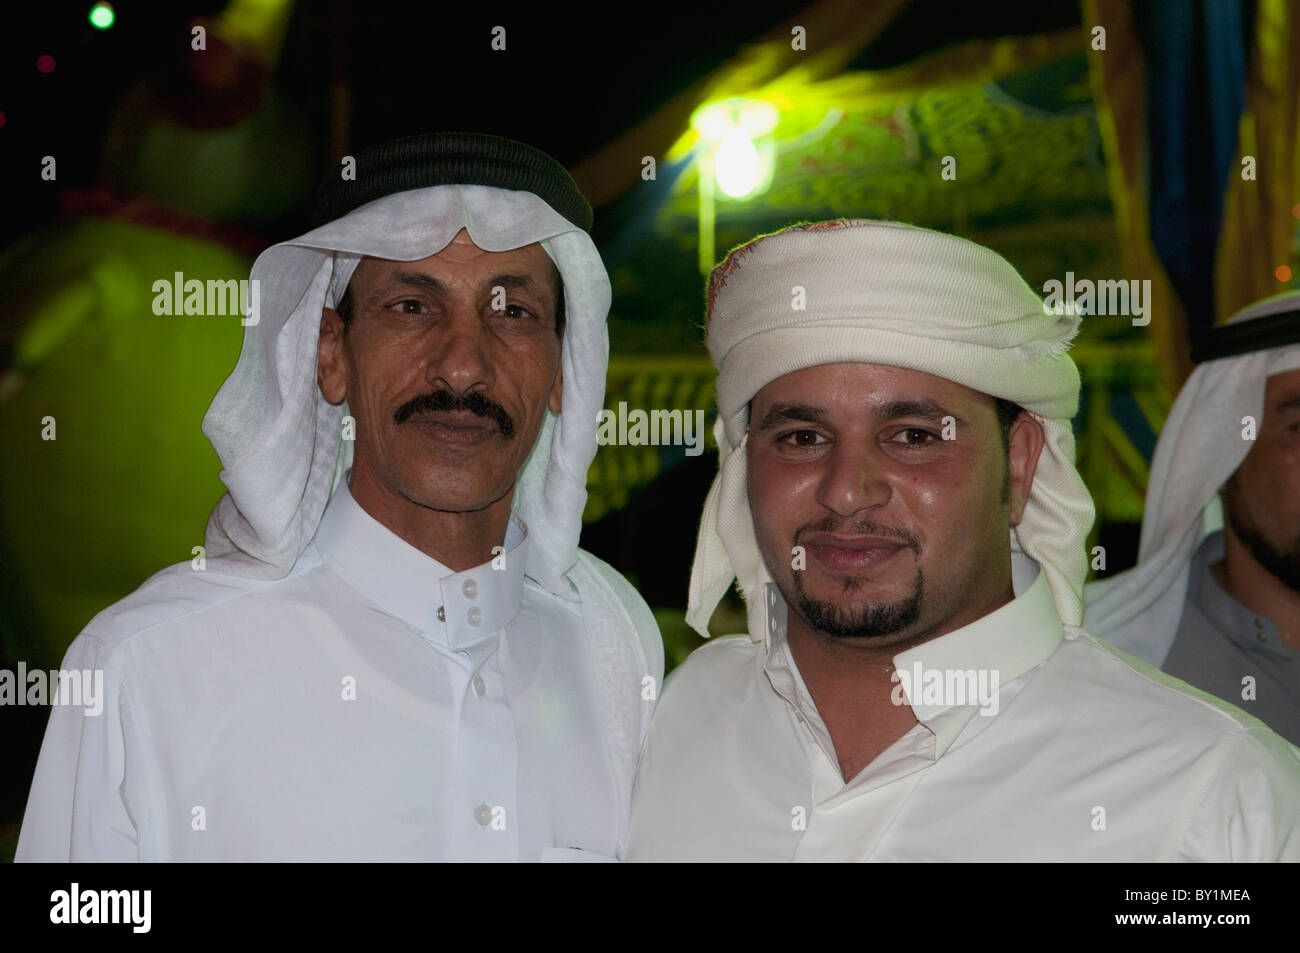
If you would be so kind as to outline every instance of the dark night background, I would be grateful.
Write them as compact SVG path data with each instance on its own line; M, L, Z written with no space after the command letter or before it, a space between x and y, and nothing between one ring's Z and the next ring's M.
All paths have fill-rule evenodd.
M0 667L52 667L89 617L189 550L220 491L216 458L198 431L201 414L238 354L238 326L177 325L138 339L129 274L170 275L177 235L200 242L186 251L227 277L243 277L257 250L307 231L311 197L342 156L387 139L439 129L498 133L540 147L570 169L597 209L594 235L614 284L609 400L712 409L712 383L702 342L703 278L697 263L694 163L670 151L720 76L735 90L741 65L787 54L790 24L809 23L808 59L843 46L833 70L783 87L791 136L768 195L718 205L715 259L746 237L800 220L843 216L899 218L979 240L1007 256L1036 288L1051 275L1141 276L1116 206L1137 196L1172 290L1149 334L1118 324L1087 323L1076 349L1086 388L1077 424L1081 470L1099 503L1098 541L1110 551L1109 573L1133 562L1146 470L1158 430L1185 367L1186 343L1223 316L1212 277L1224 195L1237 161L1236 129L1254 37L1255 3L1037 0L985 3L956 0L577 7L398 3L385 0L244 3L253 13L289 9L287 27L269 62L212 28L237 3L120 3L110 30L89 25L90 2L43 3L7 10L0 22L0 460ZM681 621L701 504L718 465L712 452L686 458L679 447L603 448L592 470L583 544L632 578L661 621L670 667L700 641ZM0 788L0 857L11 857L47 711L23 707L0 710L6 781ZM1102 75L1138 63L1145 116L1099 98ZM1253 267L1251 294L1287 290L1294 245ZM57 407L66 462L46 471L34 421ZM1121 190L1115 142L1144 142L1144 163ZM1092 9L1104 12L1113 44L1102 62L1088 48ZM210 29L207 56L192 55L189 30L196 21ZM956 183L939 180L938 161L951 152L965 170ZM659 182L641 182L641 154L658 157ZM43 156L57 158L57 180L41 180ZM490 48L495 25L507 28L507 51ZM838 102L832 133L812 135ZM1289 224L1292 193L1277 213Z

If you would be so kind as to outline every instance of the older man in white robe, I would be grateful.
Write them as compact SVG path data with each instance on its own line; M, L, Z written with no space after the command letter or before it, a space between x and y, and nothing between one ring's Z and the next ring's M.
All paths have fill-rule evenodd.
M673 674L656 709L634 791L629 860L1300 860L1300 753L1255 719L1147 667L1138 668L1082 629L1085 544L1094 506L1072 462L1079 375L1065 351L1077 330L1077 316L1050 314L1006 260L963 239L895 223L839 221L793 227L733 250L709 282L708 344L718 369L720 473L706 502L691 583L688 618L703 635L716 603L736 577L747 601L749 633L706 644Z
M625 834L632 776L663 662L653 617L628 582L577 546L607 367L609 282L589 233L592 210L559 164L531 147L489 135L431 134L377 146L356 156L355 177L327 182L318 205L318 229L265 251L253 267L256 315L249 314L241 359L204 418L229 488L209 519L204 553L151 577L138 591L96 616L71 645L63 667L104 671L103 713L56 707L47 730L18 845L18 860L579 860L616 858Z

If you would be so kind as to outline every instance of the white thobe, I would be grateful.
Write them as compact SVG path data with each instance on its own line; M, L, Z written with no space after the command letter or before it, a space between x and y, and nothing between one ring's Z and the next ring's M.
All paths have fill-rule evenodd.
M627 805L619 803L598 709L595 670L579 610L524 577L528 539L524 525L513 517L497 559L456 574L401 539L360 509L344 483L332 498L317 533L285 579L269 582L202 571L164 571L93 620L71 645L62 667L104 670L104 711L95 717L72 705L52 709L17 849L17 860L564 860L614 857Z
M771 583L766 587L768 638L728 637L700 647L669 679L653 717L635 785L627 860L850 861L1300 860L1300 752L1252 717L1125 655L1059 620L1047 581L1031 561L1016 555L1015 600L969 625L894 656L895 672L997 672L999 685L995 702L916 694L915 677L899 686L919 722L846 784L831 739L788 648L785 603Z

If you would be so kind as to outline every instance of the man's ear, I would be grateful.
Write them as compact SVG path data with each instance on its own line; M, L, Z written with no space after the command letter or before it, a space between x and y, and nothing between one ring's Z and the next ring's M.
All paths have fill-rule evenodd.
M1008 446L1010 481L1010 525L1015 526L1020 523L1030 495L1038 461L1045 443L1045 432L1037 419L1027 412L1022 412L1011 425L1008 435Z
M335 309L323 307L318 348L318 383L321 393L329 404L338 405L346 396L347 358L344 343L344 325L341 317Z
M563 357L561 352L561 358L554 382L549 395L548 406L551 411L558 416L561 412L562 406L563 364Z

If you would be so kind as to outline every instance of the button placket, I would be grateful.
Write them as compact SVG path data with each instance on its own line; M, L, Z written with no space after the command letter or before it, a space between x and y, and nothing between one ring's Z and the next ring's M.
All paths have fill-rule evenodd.
M784 638L786 633L785 624L780 614L784 608L784 604L778 605L777 588L774 583L767 583L768 596L767 615L767 621L769 636L776 639Z
M462 580L461 593L466 600L475 600L478 594L477 582L472 577ZM481 607L474 605L467 610L465 618L468 624L472 626L478 626L482 624L483 612Z
M518 752L514 721L501 693L495 690L497 676L491 662L498 641L494 637L475 641L458 652L466 665L466 681L461 683L462 696L459 729L462 741L457 746L453 773L461 798L462 810L473 816L474 822L457 825L458 855L480 859L510 859L518 848L517 760ZM476 697L476 675L483 680L484 688L495 687L482 698ZM453 599L448 599L453 621L464 609Z

